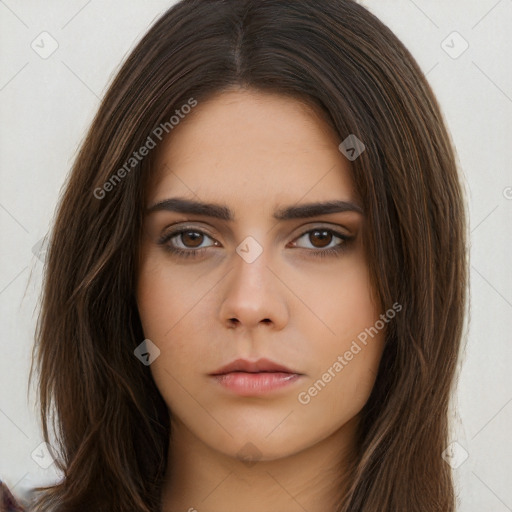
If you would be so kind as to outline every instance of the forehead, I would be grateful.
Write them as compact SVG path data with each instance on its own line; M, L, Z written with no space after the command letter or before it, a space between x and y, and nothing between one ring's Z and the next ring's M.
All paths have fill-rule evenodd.
M298 201L303 197L310 200L340 198L349 200L355 198L349 161L338 151L339 137L314 109L300 101L286 96L251 90L235 90L220 93L199 104L179 124L160 145L155 163L153 178L147 203L164 199L171 194L183 195L198 194L202 199L216 201L237 199L253 206L279 198Z

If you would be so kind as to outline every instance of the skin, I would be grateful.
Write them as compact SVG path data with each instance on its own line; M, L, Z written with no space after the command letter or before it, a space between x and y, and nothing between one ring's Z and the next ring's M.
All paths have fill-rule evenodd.
M278 221L272 217L275 210L294 205L340 199L361 205L351 178L350 163L337 148L341 140L312 109L295 99L254 90L232 89L199 104L172 132L157 150L155 171L147 196L147 208L169 198L178 197L225 205L234 212L234 221L162 210L146 214L137 277L137 301L144 333L161 351L149 369L171 413L172 436L162 501L163 511L234 512L330 511L347 483L344 476L355 456L356 436L361 410L371 393L384 345L384 328L305 405L298 400L349 348L360 332L375 324L382 312L372 293L363 243L364 214L353 211L321 214L314 217ZM302 373L301 378L284 388L262 396L240 396L220 386L209 374L237 358L256 360L264 357ZM176 236L165 243L186 250L206 248L198 258L176 256L157 243L162 235L182 227L194 231L193 236ZM249 264L235 249L250 235L264 251ZM321 257L317 253L344 243L342 252ZM347 243L331 231L321 236L326 228L354 238Z

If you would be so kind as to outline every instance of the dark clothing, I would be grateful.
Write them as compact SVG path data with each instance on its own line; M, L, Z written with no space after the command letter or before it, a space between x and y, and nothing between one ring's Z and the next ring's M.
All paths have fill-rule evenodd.
M26 509L19 504L14 497L6 485L0 479L0 512L25 512Z

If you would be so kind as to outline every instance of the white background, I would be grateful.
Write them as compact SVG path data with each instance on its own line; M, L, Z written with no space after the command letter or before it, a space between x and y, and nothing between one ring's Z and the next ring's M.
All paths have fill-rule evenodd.
M1 235L0 270L1 351L0 364L0 476L17 494L31 486L57 479L53 466L42 470L30 456L42 441L33 390L27 399L27 385L43 263L34 255L33 248L48 231L63 181L106 87L128 51L132 49L158 15L173 3L166 0L109 0L30 1L0 0L0 185L0 231ZM461 512L512 512L512 443L509 438L512 424L512 335L512 274L510 267L512 204L512 0L370 0L360 1L390 27L411 51L426 74L439 100L458 154L468 197L471 228L471 312L468 337L455 404L459 411L452 437L469 456L455 471ZM43 60L30 46L46 30L58 44L58 50ZM451 32L457 31L470 46L457 59L452 56L465 43ZM451 45L451 56L441 46Z

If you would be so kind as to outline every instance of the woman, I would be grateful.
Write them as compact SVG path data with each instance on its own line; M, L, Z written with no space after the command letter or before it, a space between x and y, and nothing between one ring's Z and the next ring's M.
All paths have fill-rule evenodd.
M79 154L61 198L49 246L36 349L44 439L48 442L53 413L58 441L55 452L63 481L40 491L34 510L76 511L277 510L452 512L456 505L450 468L441 457L449 442L448 412L462 334L466 291L465 220L463 200L453 150L436 100L415 60L396 37L373 15L352 0L190 0L177 3L158 20L124 63L106 95Z

